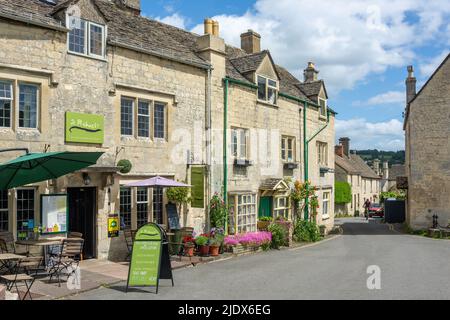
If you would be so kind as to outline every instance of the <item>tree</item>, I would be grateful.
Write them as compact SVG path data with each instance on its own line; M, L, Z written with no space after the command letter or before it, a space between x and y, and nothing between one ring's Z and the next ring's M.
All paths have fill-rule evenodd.
M166 195L169 201L174 203L177 205L177 209L178 213L181 213L182 207L185 204L187 204L191 202L191 198L189 195L189 188L181 187L175 187L171 188L167 188Z

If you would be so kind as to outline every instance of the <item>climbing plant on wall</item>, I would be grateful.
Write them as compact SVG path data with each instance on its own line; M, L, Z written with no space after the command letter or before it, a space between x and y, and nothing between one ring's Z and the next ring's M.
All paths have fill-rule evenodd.
M350 184L346 182L336 181L335 184L335 203L338 204L346 204L351 202L352 200L352 193Z

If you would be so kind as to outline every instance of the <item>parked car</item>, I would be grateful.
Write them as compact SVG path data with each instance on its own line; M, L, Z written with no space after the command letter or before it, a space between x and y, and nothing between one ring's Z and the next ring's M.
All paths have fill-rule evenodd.
M374 217L378 217L383 218L384 216L384 207L380 204L371 204L368 210L369 216L370 218Z

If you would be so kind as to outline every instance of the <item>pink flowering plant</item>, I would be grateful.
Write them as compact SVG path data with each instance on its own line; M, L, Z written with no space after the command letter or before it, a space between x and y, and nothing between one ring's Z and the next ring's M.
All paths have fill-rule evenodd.
M239 244L246 246L261 247L265 250L269 249L272 241L272 236L271 232L262 231L260 232L252 232L248 233L229 236L226 236L224 242L226 246L235 246Z

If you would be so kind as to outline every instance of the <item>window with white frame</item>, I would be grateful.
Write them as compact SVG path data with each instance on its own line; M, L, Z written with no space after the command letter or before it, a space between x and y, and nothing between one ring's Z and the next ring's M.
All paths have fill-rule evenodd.
M232 156L238 159L247 159L248 155L248 138L249 132L247 129L239 128L232 128L231 133L231 138Z
M137 227L139 228L148 223L149 200L148 195L148 188L144 187L140 187L142 188L137 188L137 197L136 201L137 215Z
M138 137L150 138L150 102L148 101L143 100L139 100L138 105Z
M317 154L318 164L322 166L327 166L328 164L328 144L323 142L317 142Z
M322 206L322 215L324 216L328 216L330 212L330 192L325 192L323 193Z
M281 217L285 218L286 220L289 219L290 202L288 197L276 197L274 203L274 218Z
M101 58L105 57L106 37L105 26L76 17L68 16L68 25L70 30L68 36L68 48L69 52Z
M8 198L8 191L6 190L0 190L0 231L8 231L9 227L9 223Z
M121 134L126 136L130 136L133 135L133 119L134 119L133 115L134 111L134 99L130 98L122 97L121 100Z
M0 81L0 127L4 127L8 128L11 127L12 110L13 92L13 86L11 82L5 81Z
M283 161L288 162L294 162L295 160L295 138L291 137L283 136L281 142L281 157Z
M132 206L132 193L131 188L121 187L120 190L120 207L121 227L124 229L129 229L133 226L131 226Z
M319 105L320 107L320 111L319 115L324 118L327 117L327 101L326 99L318 98Z
M257 215L256 194L238 194L236 195L231 195L229 198L230 206L232 207L230 211L233 215L232 220L235 224L235 232L238 233L254 232L257 231Z
M278 86L278 81L274 80L261 76L258 75L257 77L258 95L258 99L275 105L277 104Z
M163 139L167 138L166 137L166 107L165 103L155 102L154 107L154 138Z
M38 85L19 83L19 128L38 128L38 101L39 87Z
M17 209L17 220L16 218L17 226L17 239L26 239L28 236L30 221L34 224L35 210L35 189L17 189L17 199L16 203Z

